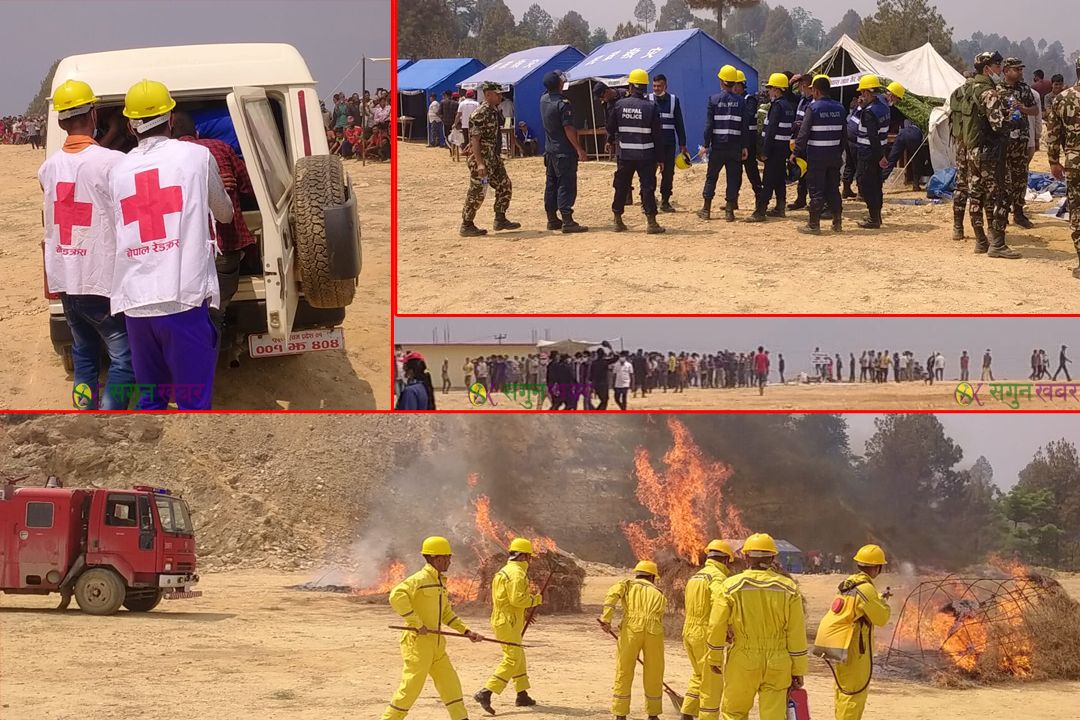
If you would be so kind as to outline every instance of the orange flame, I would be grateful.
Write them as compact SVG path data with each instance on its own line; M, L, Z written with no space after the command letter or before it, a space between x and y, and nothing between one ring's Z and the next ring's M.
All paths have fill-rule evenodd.
M707 460L686 426L677 420L669 418L668 423L675 444L662 458L668 469L659 475L651 465L649 452L643 448L636 449L634 462L638 481L636 493L638 499L653 515L652 519L641 522L623 523L622 528L637 558L654 558L659 550L670 549L683 559L695 563L699 561L702 550L712 538L743 539L751 534L742 522L740 513L734 505L723 502L723 487L733 474L733 469L724 463ZM646 530L646 526L656 533L652 537Z
M395 559L389 562L380 572L380 577L377 584L371 587L357 589L354 594L359 595L366 595L387 594L391 592L395 586L402 582L406 576L406 565Z

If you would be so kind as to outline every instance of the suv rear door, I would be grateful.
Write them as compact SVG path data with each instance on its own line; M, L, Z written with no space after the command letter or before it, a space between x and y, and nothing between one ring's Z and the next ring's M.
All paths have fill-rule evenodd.
M294 262L295 247L290 234L288 218L293 184L292 168L265 91L251 87L235 87L227 97L227 103L260 209L262 230L262 254L268 334L275 340L286 342L292 329L300 292Z

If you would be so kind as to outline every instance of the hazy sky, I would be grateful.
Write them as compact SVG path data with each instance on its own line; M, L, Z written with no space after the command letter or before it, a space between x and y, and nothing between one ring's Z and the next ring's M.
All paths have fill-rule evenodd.
M395 318L395 343L432 342L434 329L440 342L448 326L452 342L493 342L494 334L507 333L506 342L532 342L534 329L541 339L623 340L623 347L634 352L638 347L661 350L714 351L721 349L746 350L763 344L772 354L784 353L789 374L809 369L809 354L816 346L833 354L840 352L845 362L852 351L858 357L862 349L912 350L921 362L934 349L946 354L946 373L951 377L958 372L958 357L963 349L980 360L984 349L991 348L996 376L1017 378L1029 375L1031 349L1044 348L1055 365L1061 344L1069 345L1073 379L1080 375L1080 323L1071 318L907 318L901 317L853 318L623 318L499 317L453 318Z
M295 46L303 57L318 85L320 96L327 94L363 56L388 57L391 53L390 31L391 9L389 0L283 1L234 1L174 0L166 3L155 0L89 0L73 2L35 0L0 3L0 117L24 112L53 61L69 55L139 47L244 42L283 42ZM389 63L367 63L368 89L391 86ZM360 66L341 88L359 93L361 82Z
M930 0L953 28L955 39L968 39L973 32L995 33L1019 41L1030 35L1036 42L1044 36L1049 43L1059 39L1065 47L1066 56L1080 46L1080 13L1075 0L1041 0L1031 7L1003 0ZM619 23L632 19L637 0L597 0L587 3L576 0L546 0L538 3L557 19L572 9L580 13L592 26L602 25L611 34ZM837 23L848 9L854 9L864 18L876 10L877 0L767 0L772 7L783 5L789 9L801 6L822 21L827 31ZM518 20L535 0L504 0ZM993 9L994 14L987 18L980 18L984 7ZM666 0L655 0L658 10Z

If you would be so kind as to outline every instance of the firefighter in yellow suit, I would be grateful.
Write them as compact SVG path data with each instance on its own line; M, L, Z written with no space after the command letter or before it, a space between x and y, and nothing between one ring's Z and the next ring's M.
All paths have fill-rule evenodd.
M863 714L868 694L874 639L873 626L885 626L891 618L891 608L877 591L873 581L883 570L886 563L885 554L879 546L871 544L861 548L854 557L858 572L848 577L839 587L838 597L855 597L855 633L847 652L847 662L835 664L836 678L840 686L835 691L835 716L837 720L859 720ZM848 695L839 688L855 694Z
M768 534L751 534L741 550L748 560L748 569L723 581L718 599L712 606L707 642L709 646L708 661L712 671L724 675L724 690L721 708L723 720L747 720L757 695L760 720L785 720L788 687L801 688L808 667L806 630L801 595L793 581L773 569L777 551L775 542ZM734 639L728 651L725 665L724 649L729 624L733 627Z
M612 711L617 720L625 720L630 708L631 691L638 655L643 654L643 681L647 715L653 720L662 712L664 661L663 617L666 607L666 599L655 583L659 573L653 561L639 561L634 569L635 578L622 581L611 587L607 593L600 622L606 631L611 631L611 622L618 604L622 605L622 620L618 637L616 671L613 694Z
M533 552L532 544L528 539L516 538L510 544L509 562L493 577L492 590L493 609L490 622L498 640L521 644L526 610L541 605L542 597L538 594L530 594L528 568ZM528 694L529 684L524 648L502 645L503 657L494 674L482 689L475 694L474 698L487 713L496 714L491 704L492 694L501 694L512 680L517 693L516 706L523 707L536 705L535 701Z
M466 720L468 715L464 705L460 681L445 650L446 638L431 631L440 632L443 624L467 636L474 642L482 641L483 637L469 629L453 612L447 594L445 573L450 566L452 554L449 542L444 537L429 537L423 542L422 553L426 561L424 568L406 579L390 592L390 606L401 616L408 627L416 629L401 632L400 645L404 664L401 683L389 705L382 715L382 720L403 720L422 690L429 675L452 720Z
M685 617L683 631L684 646L692 666L693 672L681 709L681 720L692 720L695 716L702 720L715 720L719 717L721 699L723 692L723 676L712 672L707 662L708 647L706 640L712 607L723 583L731 574L728 565L734 558L734 553L729 543L718 539L710 542L706 548L707 558L703 567L688 580L685 591Z

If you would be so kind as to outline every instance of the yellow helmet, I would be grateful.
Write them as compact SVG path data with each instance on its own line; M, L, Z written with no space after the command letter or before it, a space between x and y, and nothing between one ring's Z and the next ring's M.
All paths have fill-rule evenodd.
M778 554L776 543L771 536L765 533L756 533L747 538L743 546L742 551L745 555L754 552L774 555Z
M691 167L691 159L688 152L684 152L677 155L675 160L675 164L678 169L684 170Z
M516 538L511 543L509 549L511 553L521 553L534 554L532 543L528 539L520 538Z
M743 83L745 84L746 80L746 77L743 71L737 69L736 76L736 82Z
M823 78L827 80L829 80L830 79L828 75L822 74L816 74L818 75L814 75L812 79L812 83L817 81L818 79Z
M656 564L652 561L647 560L643 560L638 562L634 568L634 573L639 574L644 573L652 575L655 577L659 577Z
M900 99L903 99L906 93L906 90L903 85L896 81L892 81L887 87L887 90L891 93L895 95Z
M159 82L144 79L130 88L126 94L123 115L130 119L140 119L151 118L163 115L175 108L176 104L165 85Z
M738 81L738 72L734 66L730 65L725 65L720 70L718 74L719 79L724 82L733 83Z
M859 549L854 558L857 564L864 565L886 565L887 563L885 555L882 549L877 544L868 544Z
M772 87L782 89L787 89L789 86L789 81L787 77L784 73L772 73L766 86L767 87Z
M858 91L870 90L875 89L879 89L882 87L878 76L870 74L866 74L860 80L858 86Z
M61 120L76 116L88 112L93 104L99 101L88 84L77 80L67 80L53 91L53 110L57 112Z
M632 71L629 75L628 79L631 84L638 85L649 85L649 78L647 72L644 70L639 68Z
M714 539L708 544L706 549L707 553L717 552L725 554L728 558L730 560L734 559L734 552L730 544L724 540Z
M440 536L433 536L425 539L422 546L422 555L429 555L436 556L453 554L451 548L449 541L445 538Z

